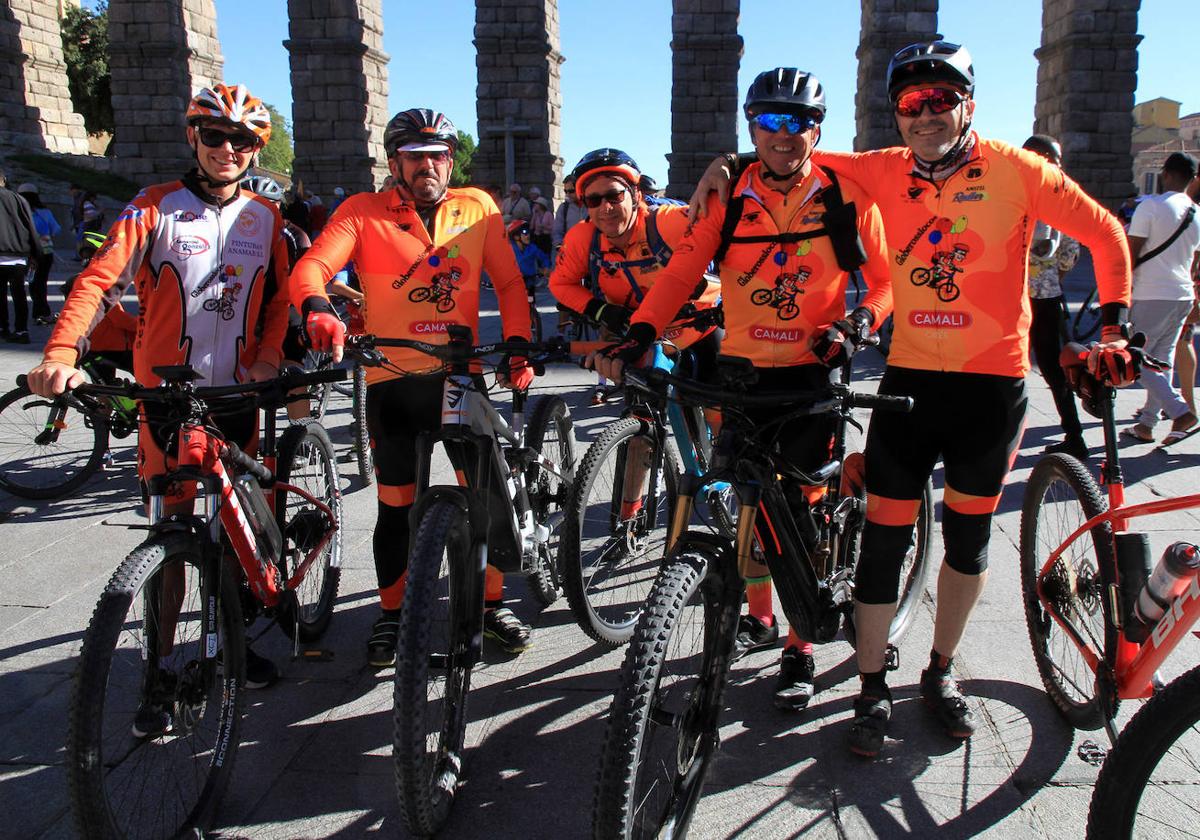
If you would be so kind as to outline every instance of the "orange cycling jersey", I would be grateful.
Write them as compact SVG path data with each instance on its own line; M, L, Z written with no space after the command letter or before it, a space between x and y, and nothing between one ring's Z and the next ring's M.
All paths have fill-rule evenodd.
M366 332L385 337L415 339L435 344L446 344L448 325L467 325L478 339L480 272L487 270L498 296L505 337L528 337L531 331L525 285L504 232L502 217L491 198L480 189L449 189L435 210L429 231L414 206L395 189L382 193L360 193L345 199L310 250L298 261L292 275L292 300L299 309L310 296L325 298L325 283L352 260L366 301ZM409 373L436 370L442 363L413 349L382 348L393 365ZM380 367L368 367L367 374L370 383L393 379L403 374Z
M103 319L92 331L88 338L89 350L96 353L111 352L127 352L133 349L136 336L137 319L126 311L118 301L108 311Z
M785 367L818 362L810 347L815 330L845 316L848 274L838 266L830 238L822 233L825 201L833 181L817 167L784 195L766 184L761 177L761 164L754 163L745 171L731 194L743 197L742 211L732 235L737 238L813 233L818 235L791 242L731 242L719 265L725 326L721 352L751 359L757 367ZM707 214L687 231L670 262L632 320L648 323L660 332L687 296L696 276L720 249L727 208L710 195ZM860 187L844 177L838 183L845 202L856 205L858 231L868 258L862 269L869 291L861 305L871 311L878 325L890 310L891 296L880 217Z
M1123 232L1115 218L1061 171L1036 155L996 141L977 139L968 162L938 184L914 175L912 150L899 148L856 154L815 153L814 160L871 187L872 197L883 214L895 302L894 333L888 365L914 369L970 372L1015 377L1025 376L1029 368L1027 343L1031 312L1026 286L1028 253L1036 221L1041 220L1091 249L1101 303L1128 303L1130 295L1130 262Z
M281 361L281 346L287 325L287 251L282 236L282 219L273 204L244 189L220 204L203 192L192 174L182 180L149 187L140 192L117 218L104 243L78 277L44 352L44 360L73 365L89 348L87 337L107 309L114 305L131 282L135 283L140 307L134 351L134 373L138 382L151 387L160 381L153 371L154 366L189 364L200 374L199 385L222 385L243 381L252 364L262 361L277 367Z
M599 292L605 301L636 311L649 291L666 266L657 260L649 239L647 223L651 210L644 205L639 205L630 241L623 249L613 245L605 234L599 234ZM550 291L562 305L581 314L593 297L593 292L584 285L592 270L592 246L597 234L596 226L588 219L573 226L566 234L549 283ZM672 251L682 242L688 227L687 207L663 204L654 208L654 221L661 241ZM708 265L704 264L691 276L688 291L680 305L691 296L697 309L712 308L720 298L720 284L705 281L700 293L696 294ZM668 327L662 334L680 348L689 346L715 328L696 329Z

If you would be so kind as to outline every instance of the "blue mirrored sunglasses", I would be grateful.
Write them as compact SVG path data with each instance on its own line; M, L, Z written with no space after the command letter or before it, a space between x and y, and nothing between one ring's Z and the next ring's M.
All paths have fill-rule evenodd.
M797 134L810 129L818 125L820 121L816 116L811 114L799 115L795 114L763 113L754 116L753 121L756 126L768 132L775 133L785 126L790 134Z

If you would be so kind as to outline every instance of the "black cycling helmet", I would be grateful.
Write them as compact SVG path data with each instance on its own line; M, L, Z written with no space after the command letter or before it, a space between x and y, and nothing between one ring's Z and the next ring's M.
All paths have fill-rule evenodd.
M754 80L748 89L744 106L744 115L748 120L761 113L815 114L819 123L827 113L823 88L816 76L805 71L783 67L760 73Z
M386 154L390 157L399 149L414 151L436 151L437 144L445 144L452 153L457 150L458 138L455 126L444 114L425 108L413 108L396 114L386 126L384 137L384 146Z
M642 178L640 169L635 161L623 151L613 148L601 148L589 152L582 157L571 172L569 177L574 179L576 192L579 197L583 197L586 184L594 177L604 174L621 178L629 183L631 187L638 187Z
M975 82L972 59L966 48L950 42L938 40L912 44L896 52L889 64L887 72L888 96L894 102L903 88L924 83L944 82L960 88L969 96L973 94Z

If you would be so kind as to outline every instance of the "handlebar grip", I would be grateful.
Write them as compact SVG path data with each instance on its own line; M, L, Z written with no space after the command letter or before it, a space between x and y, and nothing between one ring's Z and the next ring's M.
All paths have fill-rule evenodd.
M850 396L850 406L880 411L888 411L906 413L912 411L914 403L912 397L871 394L853 393Z
M270 486L274 481L274 477L271 471L255 459L249 456L234 444L228 443L224 446L223 455L236 467L242 471L250 474L256 478L261 486Z

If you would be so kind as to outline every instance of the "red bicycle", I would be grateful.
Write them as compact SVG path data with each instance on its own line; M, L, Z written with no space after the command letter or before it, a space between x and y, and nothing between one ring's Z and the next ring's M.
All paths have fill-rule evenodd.
M1046 456L1035 465L1023 498L1020 546L1022 587L1027 625L1038 669L1047 692L1069 723L1082 730L1105 727L1113 744L1094 791L1089 819L1088 838L1195 836L1200 800L1197 766L1200 744L1200 667L1161 688L1155 675L1160 666L1200 617L1200 559L1194 546L1180 541L1170 546L1152 573L1149 535L1130 528L1132 521L1158 514L1200 508L1200 493L1127 505L1114 418L1115 388L1082 372L1077 390L1087 410L1101 419L1106 444L1099 485L1081 462L1063 453ZM1151 698L1120 734L1114 722L1120 700ZM1079 366L1079 345L1069 345L1063 352L1063 365Z
M318 638L330 624L339 581L341 499L333 450L325 430L313 420L290 425L275 444L275 413L290 391L318 382L345 379L345 370L286 374L269 382L195 388L190 366L155 368L164 384L152 389L133 384L80 386L65 397L83 407L106 397L121 396L160 406L172 420L177 469L148 481L150 533L120 564L103 593L84 635L71 706L66 761L76 825L82 837L168 837L200 835L211 822L229 782L238 746L244 676L245 609L266 611L298 643ZM208 419L230 409L244 410L248 397L267 409L261 463L222 438ZM194 483L202 513L164 516L164 496L178 483Z

